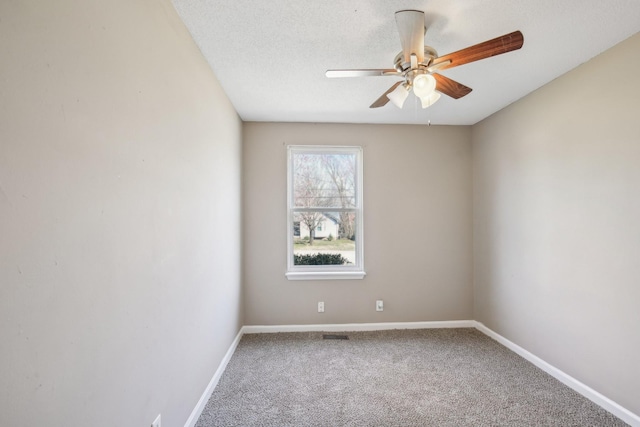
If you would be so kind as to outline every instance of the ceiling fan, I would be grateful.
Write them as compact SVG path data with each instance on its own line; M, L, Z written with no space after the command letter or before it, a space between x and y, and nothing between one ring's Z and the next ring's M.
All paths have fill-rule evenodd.
M433 105L440 97L441 92L455 99L465 96L473 89L437 73L439 71L520 49L524 41L522 33L517 31L489 40L440 57L434 48L425 45L424 40L426 32L424 12L416 10L402 10L394 13L401 41L402 51L394 58L394 69L326 70L326 77L394 76L403 78L392 86L372 104L370 108L381 107L392 101L398 108L402 107L411 89L420 100L423 109Z

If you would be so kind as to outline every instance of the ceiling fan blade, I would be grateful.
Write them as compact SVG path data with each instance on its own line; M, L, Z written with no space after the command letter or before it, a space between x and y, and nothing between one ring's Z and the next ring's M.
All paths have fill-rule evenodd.
M524 40L523 35L520 31L516 31L469 47L437 58L432 63L436 65L446 61L451 61L450 63L438 68L440 70L454 67L487 58L522 48Z
M416 10L403 10L395 13L395 17L401 41L405 62L410 62L411 58L411 54L415 54L420 64L424 61L424 48L425 26L425 19L424 12Z
M439 74L432 74L436 81L436 90L445 94L455 99L458 99L465 96L470 93L472 89L449 78Z
M327 78L352 77L379 76L395 76L402 75L397 70L393 69L354 69L350 70L327 70L325 74Z
M393 85L374 102L369 108L377 108L381 107L385 105L389 102L389 98L386 95L390 93L398 87L404 81L399 81Z

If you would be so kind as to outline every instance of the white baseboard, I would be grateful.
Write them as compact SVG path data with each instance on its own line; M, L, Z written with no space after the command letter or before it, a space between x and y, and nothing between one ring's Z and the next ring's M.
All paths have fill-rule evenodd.
M444 328L474 328L476 322L472 320L460 320L456 321L437 321L415 322L364 323L338 324L287 325L259 325L243 326L243 333L266 333L289 332L317 332L321 331L332 332L361 331L391 330L394 329L421 329Z
M632 426L636 427L640 427L640 416L637 415L567 374L514 343L493 331L480 322L475 321L475 328L486 335L492 338L552 376L590 400Z
M460 320L456 321L399 322L381 323L327 324L301 325L257 325L243 326L237 335L186 423L184 427L194 427L243 335L247 333L307 332L325 331L330 332L361 331L368 331L402 329L460 328L475 328L516 353L571 388L619 418L633 427L640 427L640 416L630 411L538 357L488 328L482 323L472 320Z
M242 337L244 328L241 328L225 355L199 400L185 424L185 427L194 427L220 379L227 365L234 353Z

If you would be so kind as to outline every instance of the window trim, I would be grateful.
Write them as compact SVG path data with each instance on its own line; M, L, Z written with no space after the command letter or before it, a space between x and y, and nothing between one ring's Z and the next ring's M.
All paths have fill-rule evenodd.
M303 145L287 145L287 220L286 224L287 232L287 271L285 275L288 280L336 280L363 279L366 275L364 267L363 202L363 151L361 146ZM293 212L306 209L294 208L293 197L293 157L294 153L319 154L333 153L338 154L356 154L356 167L357 167L355 179L356 208L317 208L312 211L338 212L342 210L355 211L356 219L355 229L356 247L355 266L293 266Z

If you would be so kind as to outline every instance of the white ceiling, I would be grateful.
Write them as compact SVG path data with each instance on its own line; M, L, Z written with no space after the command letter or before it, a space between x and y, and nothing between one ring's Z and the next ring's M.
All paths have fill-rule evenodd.
M433 0L429 1L347 0L296 1L291 0L171 0L242 119L246 121L435 124L470 125L481 120L632 35L640 30L640 0ZM423 110L414 96L410 95L402 111L389 102L385 107L374 109L367 108L398 79L394 77L370 77L331 79L325 77L326 69L373 68L393 68L393 59L401 49L393 13L405 9L424 10L426 17L426 44L433 47L442 55L518 30L524 34L524 46L519 50L440 72L474 90L466 97L456 100L443 95L434 106ZM622 62L611 67L625 66Z

